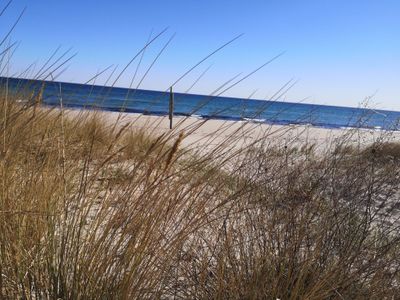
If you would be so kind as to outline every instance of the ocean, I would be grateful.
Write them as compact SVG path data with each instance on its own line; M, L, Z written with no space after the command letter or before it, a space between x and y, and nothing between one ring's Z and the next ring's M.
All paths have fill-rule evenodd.
M181 116L194 116L200 118L205 118L229 120L245 120L253 122L284 125L291 124L306 124L319 127L330 128L363 128L393 130L400 130L399 122L400 118L400 112L381 110L298 103L239 98L178 93L174 93L174 115ZM9 92L15 94L20 102L30 101L41 93L43 105L60 106L60 96L64 107L79 109L99 109L109 111L121 111L129 113L139 113L151 115L167 115L169 108L169 92L156 91L71 83L50 81L41 81L25 79L0 77L0 84L2 89L8 81Z

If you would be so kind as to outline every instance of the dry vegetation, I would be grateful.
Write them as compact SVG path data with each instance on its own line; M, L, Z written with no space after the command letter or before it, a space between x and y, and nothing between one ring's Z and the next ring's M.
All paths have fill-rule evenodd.
M181 142L206 121L200 121L189 128L178 126L172 131L159 135L131 129L130 125L108 124L95 113L67 117L62 109L40 108L41 96L30 92L29 87L20 87L31 101L22 104L2 85L0 89L0 299L368 299L399 299L400 291L400 146L387 137L391 134L386 132L372 144L353 143L358 131L352 131L333 141L324 151L316 150L316 145L296 142L286 144L270 143L268 129L258 140L239 148L233 145L246 134L246 123L232 135L225 135L214 148L186 149ZM68 51L56 58L58 49L33 77L40 79L54 77L71 58ZM7 67L15 44L4 45L18 20L0 43L6 50L0 53L0 75ZM217 129L204 142L215 141L215 136L224 132L224 128ZM164 30L145 45L125 68L147 48ZM256 72L258 68L230 86L237 84ZM12 1L1 10L0 17Z
M0 105L0 142L1 158L0 179L0 296L7 299L241 299L363 299L367 298L395 299L400 293L400 250L399 213L400 153L398 144L387 143L384 135L371 146L347 144L348 136L337 140L328 148L336 150L316 153L312 144L296 148L289 146L268 146L266 137L251 145L237 151L220 146L211 151L187 151L179 145L185 136L177 130L160 136L152 136L143 131L133 131L127 126L107 126L94 114L84 114L67 119L60 110L39 109L27 104L22 106L5 97L3 92Z

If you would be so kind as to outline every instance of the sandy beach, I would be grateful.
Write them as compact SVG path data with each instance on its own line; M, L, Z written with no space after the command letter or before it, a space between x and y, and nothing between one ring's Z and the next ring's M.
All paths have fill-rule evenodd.
M156 136L167 133L178 136L183 132L184 136L182 144L187 147L199 149L206 149L210 150L225 143L225 147L238 148L244 147L259 142L265 143L268 145L276 145L292 147L300 147L306 144L309 145L315 144L315 149L322 151L329 149L337 139L345 137L348 145L368 145L376 141L384 136L387 141L400 141L400 132L389 132L380 130L351 128L333 129L312 126L310 125L275 125L245 121L231 121L212 119L204 119L196 117L174 117L173 122L173 129L168 128L170 124L168 116L156 116L133 113L124 113L100 111L76 110L69 109L64 111L66 116L72 118L77 117L83 114L88 116L96 114L109 126L123 127L128 125L132 130L144 130L149 134Z

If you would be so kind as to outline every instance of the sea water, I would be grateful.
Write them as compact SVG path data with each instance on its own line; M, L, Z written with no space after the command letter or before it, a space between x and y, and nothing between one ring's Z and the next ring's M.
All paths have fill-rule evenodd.
M349 127L394 130L400 130L399 122L400 118L400 112L362 108L355 108L287 102L262 100L205 95L174 93L174 114L181 116L193 116L204 118L231 120L244 120L255 122L273 124L306 124L328 128L345 128ZM168 115L170 92L165 92L94 85L47 81L0 77L0 83L2 87L7 83L10 92L15 94L22 101L31 101L40 95L43 104L51 106L59 106L61 98L64 107L76 108L97 109L112 111L117 111L155 115Z

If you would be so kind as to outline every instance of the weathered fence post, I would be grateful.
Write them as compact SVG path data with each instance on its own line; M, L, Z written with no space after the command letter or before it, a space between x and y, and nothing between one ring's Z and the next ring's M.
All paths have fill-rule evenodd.
M170 129L172 129L173 124L173 120L174 104L174 97L173 93L172 86L170 88L170 92L169 109L169 115L170 125Z

